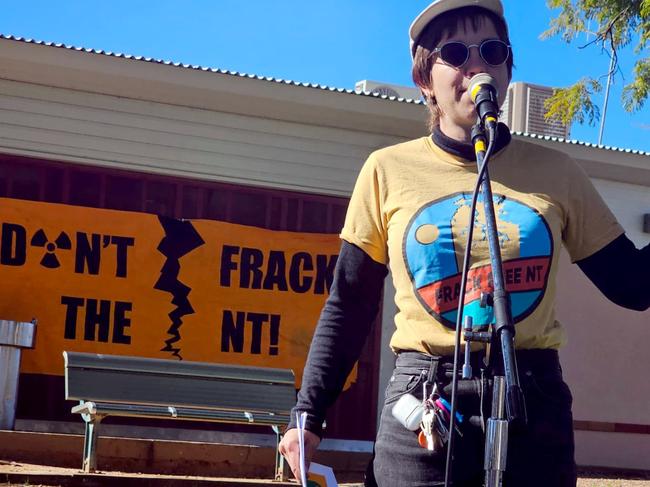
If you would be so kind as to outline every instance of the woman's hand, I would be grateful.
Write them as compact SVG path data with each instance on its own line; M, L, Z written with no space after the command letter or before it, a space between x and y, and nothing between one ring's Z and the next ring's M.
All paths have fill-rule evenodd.
M294 428L285 432L279 447L281 453L285 458L296 480L300 481L301 474L300 469L299 438L298 429ZM307 430L304 431L305 463L307 470L312 457L320 442L320 438L315 434Z

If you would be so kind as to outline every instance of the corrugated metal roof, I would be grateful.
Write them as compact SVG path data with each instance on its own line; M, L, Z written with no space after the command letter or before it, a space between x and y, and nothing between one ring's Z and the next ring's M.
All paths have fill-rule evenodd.
M650 156L650 152L638 150L628 149L605 145L601 145L575 140L568 140L560 137L540 135L517 131L513 131L512 134L515 135L550 141L563 143L583 146L593 148L615 151L645 156Z
M118 53L90 48L79 47L65 44L24 38L11 35L0 34L0 39L23 42L26 43L66 49L132 60L143 61L171 66L222 74L283 84L317 89L327 91L364 96L419 105L424 103L420 100L416 100L384 95L368 92L359 92L348 89L332 87L315 83L308 83L244 73L216 68L211 68L198 65L194 65L142 56L136 56L122 53Z
M8 40L78 51L132 60L143 61L183 68L203 71L283 84L298 86L340 93L377 98L404 103L423 105L423 101L383 95L366 91L360 92L348 89L332 87L315 83L300 82L239 72L177 62L127 54L68 45L61 43L57 43L25 38L11 35L0 34L0 39ZM583 146L592 148L616 151L645 156L650 156L650 152L589 143L575 140L569 140L559 137L538 135L524 132L511 132L516 135L538 139Z

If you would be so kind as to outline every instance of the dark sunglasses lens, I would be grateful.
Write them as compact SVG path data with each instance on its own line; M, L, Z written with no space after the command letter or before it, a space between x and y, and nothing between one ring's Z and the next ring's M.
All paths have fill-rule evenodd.
M483 42L480 46L481 55L485 62L491 65L496 66L500 65L506 62L509 54L509 48L505 42L498 40L491 40Z
M445 44L441 47L440 54L443 61L448 64L455 67L459 67L463 65L466 61L468 57L468 48L464 44L457 42L451 42Z

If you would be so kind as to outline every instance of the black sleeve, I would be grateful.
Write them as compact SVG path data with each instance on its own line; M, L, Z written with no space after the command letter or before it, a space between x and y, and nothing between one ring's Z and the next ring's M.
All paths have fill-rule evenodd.
M650 276L650 244L642 249L637 249L624 233L597 252L586 258L576 262L579 267L585 274L609 300L623 307L634 310L641 311L647 310L650 306L650 285L648 285L648 276Z
M321 313L309 351L303 374L301 386L288 428L296 427L296 412L307 412L306 429L322 437L322 424L325 418L326 411L336 399L341 391L347 377L360 354L378 311L384 279L388 272L386 266L371 259L363 250L343 240L334 273L334 277L329 296Z

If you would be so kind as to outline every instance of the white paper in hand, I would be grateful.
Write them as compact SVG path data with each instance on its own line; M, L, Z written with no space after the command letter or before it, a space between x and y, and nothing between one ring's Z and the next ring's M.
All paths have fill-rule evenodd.
M305 454L304 433L306 419L307 413L305 412L300 413L296 412L297 418L297 424L299 436L299 464L301 479L301 483L302 487L307 487L306 464Z
M306 468L304 432L307 413L304 412L300 414L296 413L297 417L297 424L299 436L299 463L301 475L301 481L302 487L338 487L332 468L327 466L311 462L308 471Z

